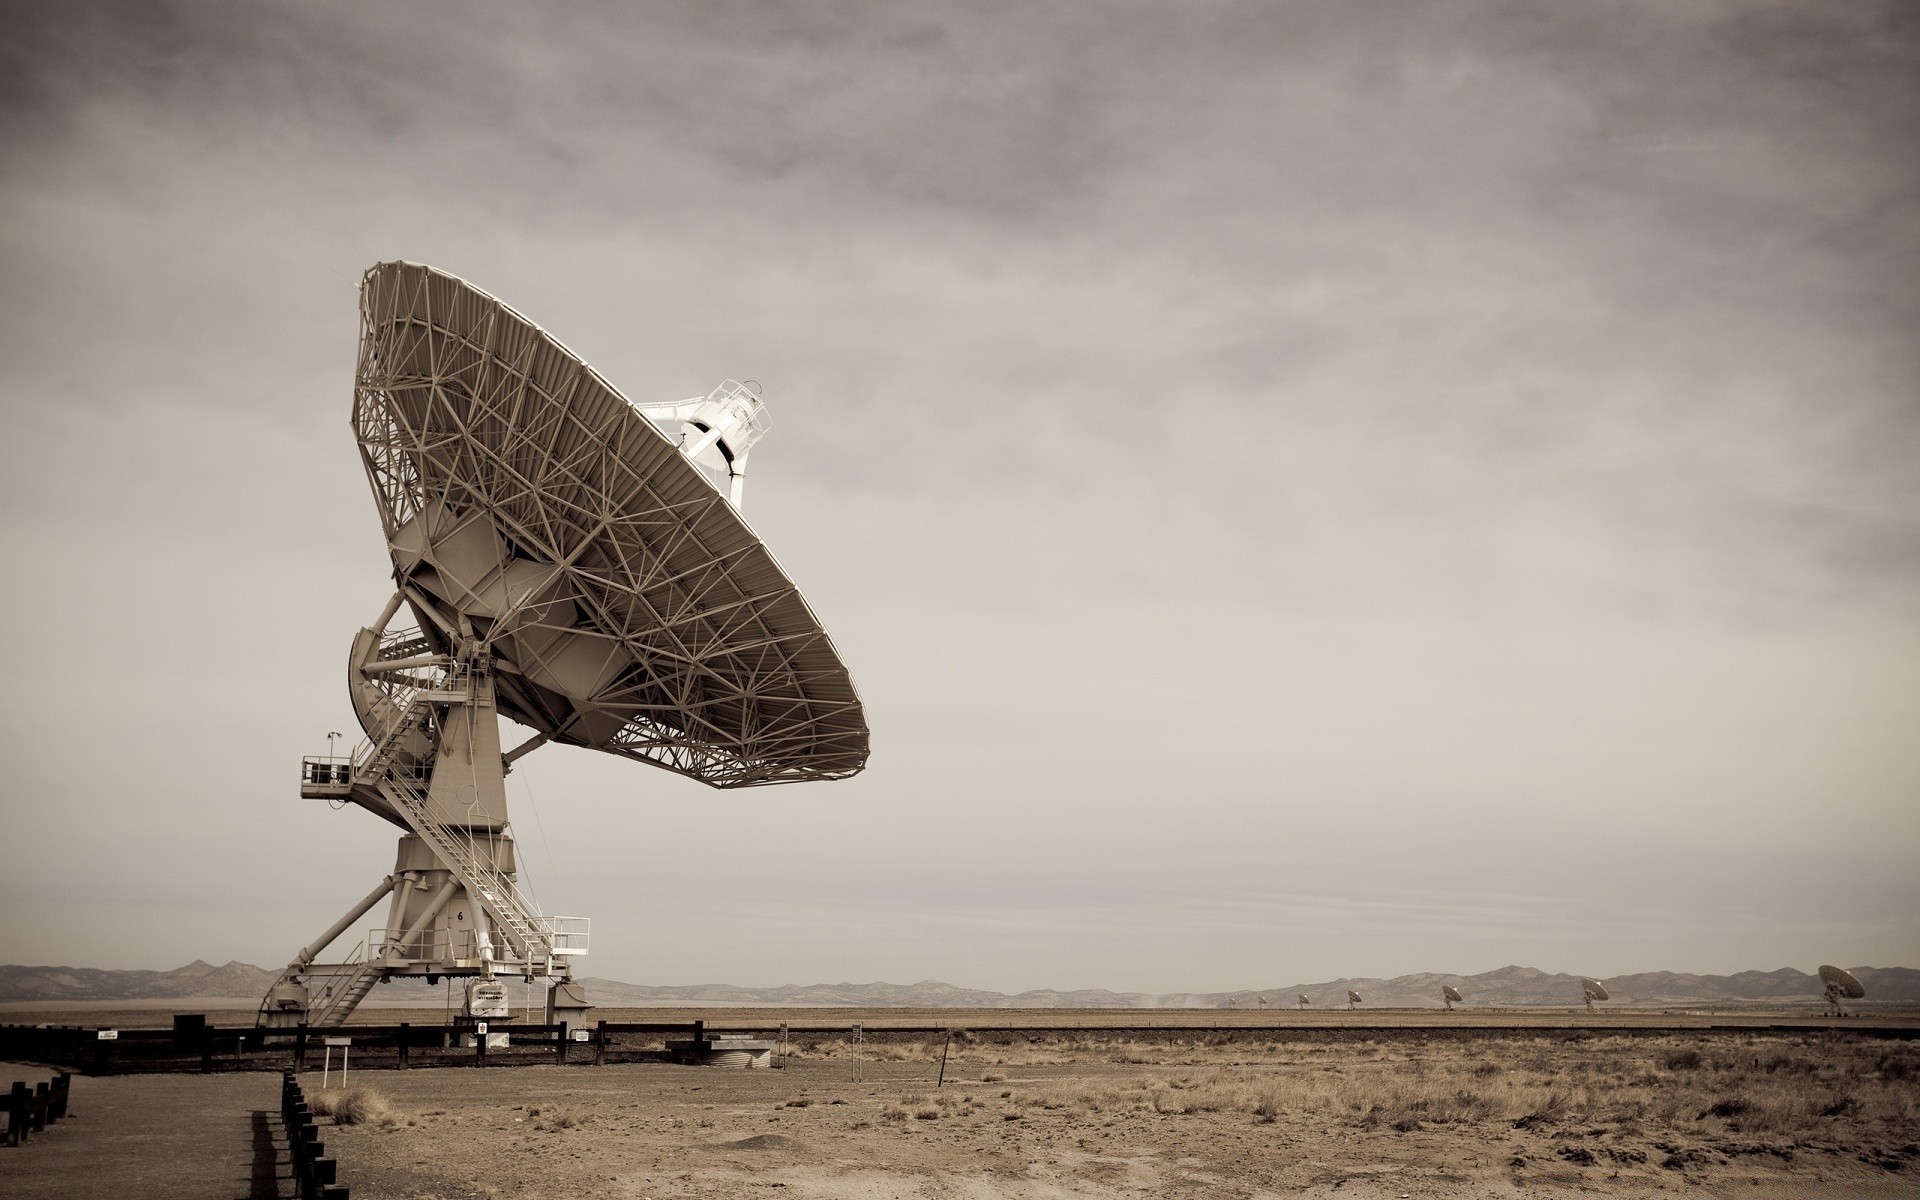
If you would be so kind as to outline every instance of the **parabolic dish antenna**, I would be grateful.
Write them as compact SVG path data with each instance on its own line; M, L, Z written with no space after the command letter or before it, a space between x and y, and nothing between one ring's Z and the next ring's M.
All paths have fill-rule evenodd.
M1834 1015L1841 1016L1847 1015L1842 1001L1848 999L1862 999L1866 994L1864 987L1853 974L1841 968L1829 965L1821 965L1817 971L1823 985L1823 991L1827 1004Z
M818 619L738 511L747 454L768 427L758 392L732 381L687 402L637 407L525 316L461 280L416 263L377 264L362 280L353 427L381 520L396 590L377 620L352 640L348 691L367 738L350 757L305 759L301 795L357 804L403 828L396 871L289 966L262 1005L263 1024L338 1026L374 984L397 975L558 977L548 1011L585 1008L570 965L586 948L584 920L542 916L517 887L503 776L517 758L551 741L635 759L722 789L843 778L861 771L868 757L868 730L855 686ZM390 894L390 916L343 963L316 964L316 956ZM503 755L497 715L528 727L531 737Z
M1362 1001L1361 995L1355 990L1349 989L1347 993L1347 997L1350 1009L1359 1005Z
M1453 985L1443 985L1443 999L1446 1010L1451 1011L1455 1003L1464 1002L1461 993Z
M1583 996L1586 1007L1591 1008L1595 1001L1606 1001L1610 999L1607 989L1598 981L1585 977L1580 977L1579 981L1583 991Z
M1298 1007L1303 1009L1309 1006L1309 998L1303 993L1298 995Z

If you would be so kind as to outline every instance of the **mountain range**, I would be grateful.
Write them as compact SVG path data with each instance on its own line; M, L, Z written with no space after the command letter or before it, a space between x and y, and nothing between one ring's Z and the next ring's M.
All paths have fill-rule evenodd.
M1561 1006L1581 1003L1579 977L1515 965L1474 975L1419 973L1391 978L1356 978L1225 992L1152 994L1091 989L1064 991L1041 989L1012 994L967 988L929 979L915 984L855 983L746 987L727 984L651 986L594 978L584 980L591 1001L605 1007L736 1006L971 1008L1218 1008L1295 1007L1303 994L1313 1008L1345 1007L1348 989L1358 991L1368 1007L1440 1007L1442 986L1458 988L1468 1006ZM235 961L219 966L197 961L170 971L0 965L0 1002L127 1001L185 998L259 998L279 972ZM1603 978L1615 1006L1686 1006L1819 1001L1822 992L1817 976L1791 968L1724 975L1650 972ZM1867 989L1869 1003L1920 1004L1920 969L1857 967L1851 969ZM372 1003L429 1006L440 1003L444 993L417 981L397 981L376 991Z

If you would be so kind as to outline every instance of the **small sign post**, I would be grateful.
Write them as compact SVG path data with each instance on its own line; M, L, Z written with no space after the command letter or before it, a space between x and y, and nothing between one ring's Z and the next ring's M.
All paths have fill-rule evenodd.
M342 1049L342 1088L346 1085L351 1039L347 1037L324 1037L325 1056L323 1067L323 1090L327 1089L330 1076L331 1058L332 1051L335 1047Z
M114 1029L101 1029L96 1032L97 1041L112 1041L118 1039L118 1030Z

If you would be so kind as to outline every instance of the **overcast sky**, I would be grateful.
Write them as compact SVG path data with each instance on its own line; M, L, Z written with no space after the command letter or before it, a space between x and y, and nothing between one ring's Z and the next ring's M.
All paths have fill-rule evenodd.
M297 759L351 724L343 656L390 591L385 550L348 427L360 273L380 259L430 262L506 299L640 401L693 397L729 376L763 383L775 426L756 452L746 511L832 631L869 706L872 765L854 781L725 793L585 749L543 749L508 780L526 876L545 910L594 918L588 973L650 983L944 979L969 986L1202 990L1519 963L1582 973L1920 963L1920 7L1865 3L660 4L91 3L10 4L0 39L0 530L6 573L0 779L0 962L167 968L197 957L280 965L392 867L393 828L295 795Z

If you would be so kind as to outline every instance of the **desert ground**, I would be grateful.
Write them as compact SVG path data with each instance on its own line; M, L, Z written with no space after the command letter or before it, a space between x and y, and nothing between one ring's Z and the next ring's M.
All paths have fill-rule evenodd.
M1154 1032L1006 1031L1007 1022L1037 1024L1045 1014L997 1012L957 1035L887 1034L880 1025L925 1023L926 1013L830 1011L836 1025L864 1018L870 1031L858 1047L841 1034L798 1035L771 1071L651 1064L355 1071L345 1087L322 1092L318 1070L303 1076L308 1092L343 1110L324 1138L356 1200L521 1197L742 1197L1036 1200L1058 1197L1348 1197L1665 1196L1788 1197L1920 1196L1920 1043L1851 1031L1433 1026L1434 1016L1283 1030L1177 1028L1228 1013L1149 1014L1169 1027ZM804 1022L794 1011L701 1012L713 1026ZM1558 1013L1559 1025L1579 1024L1583 1014Z
M1920 1195L1920 1050L1911 1043L1817 1036L1520 1036L1462 1040L1388 1035L1301 1041L1047 1037L1006 1042L971 1038L951 1047L941 1087L936 1044L812 1044L767 1072L638 1065L594 1069L448 1070L369 1075L369 1117L330 1136L359 1196L437 1198L535 1195L877 1197L1245 1197L1299 1195L1462 1197L1521 1195Z
M439 1198L560 1194L677 1198L780 1194L794 1197L1347 1196L1661 1195L1920 1195L1920 1050L1911 1043L1817 1036L1517 1036L1459 1039L1390 1034L1303 1041L1046 1037L1005 1042L973 1037L951 1047L941 1087L935 1042L853 1047L838 1039L806 1047L773 1071L734 1071L642 1064L593 1070L441 1071L369 1076L374 1114L333 1136L361 1196Z

